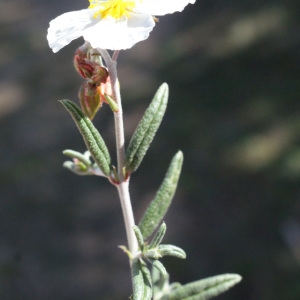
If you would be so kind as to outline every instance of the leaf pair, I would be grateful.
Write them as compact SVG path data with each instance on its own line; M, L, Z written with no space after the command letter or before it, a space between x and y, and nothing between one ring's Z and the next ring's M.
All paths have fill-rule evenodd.
M181 248L171 245L161 244L163 238L166 232L166 224L162 223L149 244L145 243L142 234L137 226L133 227L139 246L139 253L137 257L133 260L132 265L133 287L133 299L139 299L148 300L152 299L152 290L153 292L152 279L146 262L150 263L160 274L164 278L168 278L168 274L163 264L158 260L164 256L174 256L182 259L186 258L186 254Z
M176 246L167 244L161 244L163 238L166 232L166 225L164 221L156 232L149 244L144 242L144 239L140 230L138 226L134 226L133 229L137 239L139 247L140 254L139 255L140 258L143 258L158 268L161 272L164 277L167 273L163 266L157 261L164 256L173 256L178 258L185 259L187 254L180 248Z
M126 172L129 174L137 170L137 169L144 157L160 125L166 110L168 99L168 86L165 82L158 90L146 111L135 132L133 135L126 152L126 158L125 162ZM103 139L100 134L91 121L77 105L71 101L67 100L61 100L61 102L71 115L82 135L87 148L90 152L95 161L101 170L106 176L110 176L110 155Z

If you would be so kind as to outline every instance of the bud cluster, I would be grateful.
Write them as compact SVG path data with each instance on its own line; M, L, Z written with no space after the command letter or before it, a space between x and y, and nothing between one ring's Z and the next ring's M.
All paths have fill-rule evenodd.
M85 79L85 81L80 88L78 96L79 96L80 104L83 111L90 119L93 119L95 115L102 105L103 102L107 103L106 96L112 94L110 79L107 69L102 65L101 57L99 53L94 51L88 44L85 44L76 50L74 57L74 66L79 75Z

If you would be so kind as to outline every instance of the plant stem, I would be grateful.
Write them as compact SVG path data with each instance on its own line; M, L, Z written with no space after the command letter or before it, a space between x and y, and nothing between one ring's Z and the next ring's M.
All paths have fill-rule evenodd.
M113 60L106 50L101 49L100 52L102 56L106 63L108 70L111 82L112 88L112 97L116 102L119 108L118 112L114 113L116 144L118 171L119 182L116 186L119 194L125 226L127 237L128 245L128 249L134 257L138 249L137 241L133 230L133 226L135 225L132 207L130 198L129 187L129 178L126 180L124 177L123 171L125 166L125 148L124 127L122 105L119 85L117 73L117 64L116 60L118 55L118 50L113 55Z

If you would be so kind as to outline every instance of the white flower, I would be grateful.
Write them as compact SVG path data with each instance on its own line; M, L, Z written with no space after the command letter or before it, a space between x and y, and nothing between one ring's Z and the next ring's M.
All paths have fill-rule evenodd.
M187 4L193 4L197 0L89 0L90 6L86 9L64 13L50 22L47 38L49 45L53 52L57 52L73 40L82 36L85 40L89 42L93 48L97 48L115 50L126 49L130 48L138 42L147 39L151 31L155 25L155 18L152 16L160 16L178 11L182 11Z

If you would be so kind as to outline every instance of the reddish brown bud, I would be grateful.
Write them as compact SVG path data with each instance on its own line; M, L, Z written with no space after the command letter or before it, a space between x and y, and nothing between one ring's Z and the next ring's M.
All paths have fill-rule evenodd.
M73 62L74 62L74 66L76 70L83 78L91 80L94 83L98 85L101 83L105 83L108 76L108 72L106 68L101 65L101 60L100 60L98 55L90 55L90 48L84 45L76 50Z
M95 115L102 105L103 102L108 103L105 97L110 96L109 100L114 101L112 98L112 91L110 79L107 69L102 65L101 57L99 53L94 49L92 49L88 43L86 43L77 49L74 56L74 64L75 68L80 75L81 76L86 79L81 88L79 92L79 96L81 107L84 113L91 119L93 119Z
M106 83L106 82L108 78L108 72L106 68L104 67L98 66L100 65L95 65L94 71L91 77L90 78L93 82L97 84Z
M80 57L79 55L75 55L74 58L74 66L77 72L84 78L91 78L91 75L92 77L94 71L94 67L92 63L88 60L85 58Z
M79 94L80 104L83 111L90 119L92 119L100 108L102 104L101 98L98 90L97 85L87 82L85 82L82 86L79 92Z

